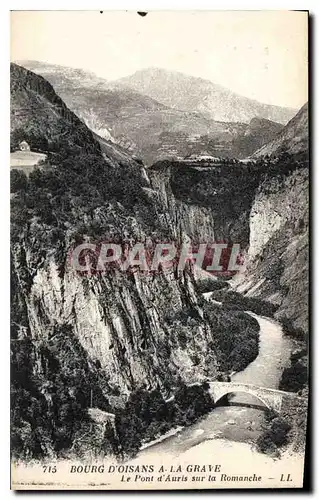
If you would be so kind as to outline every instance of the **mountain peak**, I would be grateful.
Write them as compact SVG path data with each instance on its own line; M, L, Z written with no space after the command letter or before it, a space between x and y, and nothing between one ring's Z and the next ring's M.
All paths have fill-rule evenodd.
M266 119L285 124L294 116L296 110L262 103L237 94L209 80L166 69L155 67L150 67L136 71L131 75L120 79L116 82L154 99L167 106L184 111L201 113L207 118L224 122L241 122L248 123L257 116L261 119Z

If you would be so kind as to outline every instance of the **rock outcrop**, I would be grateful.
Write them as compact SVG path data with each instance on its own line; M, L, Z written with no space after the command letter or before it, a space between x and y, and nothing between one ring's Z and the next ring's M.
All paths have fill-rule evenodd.
M240 292L269 301L278 306L276 317L280 319L290 319L294 328L301 328L307 335L308 329L309 245L309 223L308 202L309 188L308 181L309 175L308 168L300 168L285 176L281 176L265 179L259 188L250 215L250 242L248 256L248 264L244 278L244 282L236 289Z

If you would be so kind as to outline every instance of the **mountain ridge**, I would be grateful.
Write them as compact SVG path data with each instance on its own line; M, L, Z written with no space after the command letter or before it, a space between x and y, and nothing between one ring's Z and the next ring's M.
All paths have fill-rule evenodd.
M283 153L295 154L302 153L308 150L308 101L300 109L296 114L276 136L273 140L266 144L252 155L252 158L256 158L267 155L270 156Z
M113 84L125 85L149 96L164 104L171 106L175 105L179 109L187 111L198 111L214 120L234 122L249 122L255 115L284 124L292 118L297 110L263 103L238 94L212 81L178 72L165 70L161 68L147 68L138 71L126 77L113 81Z
M111 83L84 71L57 65L28 61L28 67L45 76L72 111L84 121L89 128L103 138L118 144L126 149L131 154L139 156L149 165L158 160L170 157L183 158L191 154L243 158L251 154L275 136L282 125L262 118L254 117L255 125L238 122L229 122L213 120L197 111L182 111L168 106L130 88Z

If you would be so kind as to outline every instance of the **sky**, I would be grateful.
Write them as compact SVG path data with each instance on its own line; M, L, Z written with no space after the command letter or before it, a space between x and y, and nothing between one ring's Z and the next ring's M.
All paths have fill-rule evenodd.
M113 80L133 73L143 68L158 67L178 71L210 80L244 96L269 104L300 108L307 100L307 13L291 11L151 11L144 17L130 11L70 11L16 11L11 13L11 61L36 60L89 70L106 79Z

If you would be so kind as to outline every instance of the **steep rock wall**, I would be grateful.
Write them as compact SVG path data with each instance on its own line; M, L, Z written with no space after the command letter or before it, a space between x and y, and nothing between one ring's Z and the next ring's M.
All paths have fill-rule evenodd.
M240 275L233 278L232 285L239 292L271 302L278 306L277 317L291 320L295 327L307 331L308 299L308 168L307 160L293 162L286 158L282 162L272 163L267 161L253 174L242 165L225 165L219 166L185 162L159 162L148 170L151 182L167 212L164 217L173 222L173 231L178 239L188 238L196 242L225 241L239 243L245 254L245 265Z
M219 165L209 162L199 162L167 161L154 164L148 171L152 185L159 194L159 198L166 209L169 217L173 222L173 229L178 237L185 232L194 242L209 243L213 241L239 243L242 249L247 248L249 243L249 215L254 196L254 192L258 184L258 178L252 175L248 175L244 165L238 164L223 164Z
M309 265L308 246L308 238L309 220L308 207L309 201L308 168L299 168L286 175L279 174L275 177L266 178L259 188L250 215L250 243L248 255L248 264L245 275L241 277L242 283L237 287L238 291L270 301L278 306L276 317L290 319L295 327L301 328L306 332L308 328L308 285L309 281L308 272Z
M90 278L79 276L71 268L67 268L62 278L56 264L51 261L36 272L29 294L25 297L30 334L34 341L45 340L49 341L54 335L57 328L71 327L92 363L97 363L108 381L110 394L121 394L121 398L137 387L146 385L150 389L158 386L164 391L169 392L179 378L189 383L202 378L207 367L208 343L214 340L211 329L202 319L191 277L184 273L178 280L171 274L156 277L134 274L125 277L118 271L102 277ZM194 311L197 321L182 326L187 340L181 345L175 331L177 323L167 324L167 316L173 317L190 306ZM212 378L216 375L217 364L216 360L210 365Z

